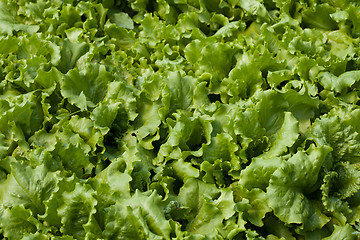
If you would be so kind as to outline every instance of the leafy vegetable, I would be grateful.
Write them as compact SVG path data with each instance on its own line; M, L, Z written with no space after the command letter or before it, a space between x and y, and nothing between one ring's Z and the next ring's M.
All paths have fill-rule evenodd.
M360 7L357 1L201 0L88 0L38 0L26 1L0 0L0 237L6 239L266 239L360 239L360 110L359 106L360 66Z

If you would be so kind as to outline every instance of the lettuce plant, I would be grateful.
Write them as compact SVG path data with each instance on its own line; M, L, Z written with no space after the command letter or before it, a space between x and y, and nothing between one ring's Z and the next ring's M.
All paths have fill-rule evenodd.
M275 240L280 239L360 239L360 233L360 28L360 4L354 0L152 0L30 0L0 0L0 236L5 239L50 239L57 240L80 239L186 239L190 240L231 239Z

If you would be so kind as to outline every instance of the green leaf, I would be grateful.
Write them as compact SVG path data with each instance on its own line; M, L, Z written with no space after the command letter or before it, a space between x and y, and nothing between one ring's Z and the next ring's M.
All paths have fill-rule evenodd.
M323 180L324 182L321 187L322 193L322 201L325 208L332 213L335 218L342 224L346 223L347 219L350 215L351 211L349 204L345 201L343 201L336 196L336 192L337 188L335 184L337 183L338 177L338 173L333 171L331 171L326 174Z
M8 129L7 128L5 134L0 133L0 138L1 142L0 149L0 157L3 158L9 155L14 151L17 146L19 146L24 149L28 149L29 148L27 143L26 143L24 135L20 128L16 126L14 122L9 122L8 126L12 128Z
M294 235L286 225L274 216L268 216L270 217L264 219L264 228L270 233L272 234L268 235L268 239L280 240L287 239L292 240L296 240L296 238L292 235Z
M70 70L64 77L60 82L61 88L61 93L64 97L69 99L70 103L75 105L82 110L85 110L93 107L103 99L106 95L108 82L112 80L112 76L106 69L104 65L94 64L87 64L85 68L81 70L75 69Z
M198 156L202 154L202 149L198 149L202 144L204 129L201 123L201 120L196 117L191 116L191 112L180 110L172 115L176 118L176 122L168 118L167 120L169 127L169 133L166 142L162 144L159 150L157 161L163 161L165 157L176 158L182 158L184 159L190 155Z
M70 192L74 191L76 183L79 179L75 178L75 174L70 177L61 177L58 182L57 181L56 187L49 198L49 199L43 202L45 206L45 212L44 214L39 216L39 220L43 221L45 225L47 225L55 227L56 227L58 231L62 226L61 219L60 215L58 214L58 210L61 205L63 205L64 201L62 196L64 192Z
M242 138L247 139L254 139L252 140L258 139L265 135L266 131L266 130L262 125L260 121L260 117L259 112L255 109L251 107L249 107L242 111L241 110L236 113L234 120L234 124L235 126L234 131L236 135L240 135Z
M340 31L335 31L327 34L328 41L331 43L331 48L330 52L336 56L341 59L345 59L348 57L353 57L355 53L355 47L353 43L354 40L346 34Z
M0 225L3 231L3 236L11 240L14 239L23 239L23 235L26 233L35 233L37 230L36 223L37 223L36 219L32 216L32 212L28 209L26 209L20 205L15 205L14 207L5 209L2 213L0 219Z
M337 190L333 189L332 191L336 192L336 194L339 198L344 199L350 197L359 191L360 187L360 179L359 181L360 173L360 168L359 164L349 164L349 162L342 162L340 163L334 167L334 170L338 173L338 177L335 181L334 186L336 186Z
M302 133L306 132L310 126L311 120L311 119L315 117L318 112L320 102L317 98L309 96L308 94L297 93L297 92L293 90L289 90L283 95L289 105L287 109L287 111L291 112L296 119L299 123L299 132Z
M217 232L223 231L222 222L230 218L235 214L234 207L233 195L231 190L219 190L212 184L206 184L194 178L188 178L180 190L178 198L181 207L187 208L191 209L186 218L189 222L186 226L186 230L194 234L203 234L207 236L216 236Z
M229 134L224 133L220 133L211 139L211 143L208 145L204 146L204 154L203 159L212 163L213 162L217 159L221 159L224 161L236 161L238 157L234 154L238 149L238 147L234 142L232 138Z
M335 225L334 226L334 230L332 234L328 237L324 238L324 240L333 240L338 239L351 240L355 240L358 236L355 231L350 225L347 224L343 226Z
M37 232L35 233L28 233L24 234L23 238L21 239L28 240L35 240L37 239L42 240L46 240L48 239L48 235Z
M67 72L75 67L77 62L81 56L82 56L87 52L89 51L89 46L84 42L74 42L70 41L66 38L63 42L61 50L61 61L60 61L58 66L56 67L63 73L67 73Z
M233 63L233 57L235 53L232 47L224 43L215 42L212 40L201 42L203 41L195 40L188 44L185 48L185 56L188 61L193 64L197 75L200 76L204 74L210 74L210 87L211 91L215 93L219 93L219 89L221 81L223 78L228 76L230 70Z
M331 146L333 150L331 154L334 158L334 161L344 160L345 161L350 161L351 163L355 163L359 161L359 152L358 148L360 147L358 143L359 141L359 134L353 124L349 124L349 122L344 119L347 116L351 116L352 111L351 110L346 113L343 110L334 108L330 112L329 114L323 116L315 121L311 128L309 132L310 138L314 140L318 146L325 145Z
M89 160L89 156L86 154L90 151L85 151L81 149L79 141L75 144L71 143L70 144L66 143L66 138L58 138L62 140L56 140L55 148L52 153L56 162L60 163L59 169L65 168L66 170L70 170L80 177L85 173L90 163Z
M256 67L252 64L253 60L248 54L244 54L238 61L237 66L231 70L229 74L229 78L225 78L221 83L221 89L230 96L229 102L234 102L239 100L239 98L246 98L252 96L259 88L263 82L262 80L261 71Z
M94 124L90 119L86 118L80 118L77 116L73 116L69 121L69 126L71 130L75 133L79 134L86 144L88 144L92 149L94 151L96 150L97 146L102 146L103 144L103 137L101 132L95 128Z
M17 96L9 97L6 102L8 103L3 102L2 106L3 110L0 120L0 130L5 136L12 133L8 132L8 131L11 126L10 122L14 122L14 123L24 135L26 137L28 137L41 128L43 119L43 112L42 107L39 101L39 95L35 92L29 92L29 93Z
M270 179L273 174L281 165L284 160L282 157L264 158L260 157L254 158L250 164L245 169L241 171L239 183L240 181L241 185L250 190L254 188L259 188L265 191L269 184Z
M232 173L231 170L231 166L230 162L226 161L221 160L223 159L218 159L214 161L216 162L211 163L207 161L203 161L200 166L200 170L205 174L202 178L202 180L206 183L216 184L216 185L220 187L224 187L228 185L230 182L229 175L233 174Z
M360 35L359 15L359 8L353 5L350 5L348 11L350 20L351 20L353 25L352 29L352 33L354 37L359 37Z
M248 191L244 189L244 192L242 192L241 196L249 200L250 207L247 212L247 217L250 222L255 225L261 227L264 225L263 220L264 219L266 214L271 211L271 208L268 206L266 193L262 191L259 189L253 189L250 191Z
M199 170L195 168L192 164L188 162L184 162L184 160L183 159L179 159L175 161L171 164L171 165L174 171L175 175L179 177L184 180L188 178L195 178L199 177Z
M10 35L13 35L13 31L22 31L26 32L30 34L33 34L39 30L39 26L27 24L23 22L21 22L20 18L17 14L18 7L16 3L7 3L3 1L0 1L0 32L3 33Z
M44 57L54 65L56 65L59 63L61 55L60 48L57 44L56 42L49 41L48 39L44 39L44 35L37 33L39 34L34 34L31 36L27 38L21 38L20 46L19 49L18 54L21 58L29 60L35 56L38 57Z
M239 6L252 15L259 17L262 21L266 21L267 22L271 21L271 17L264 5L259 1L255 0L245 1L247 0L239 0L238 2Z
M6 38L1 38L0 41L0 53L4 55L5 56L9 55L8 54L17 52L19 48L19 39L18 39L15 37L10 37L10 36Z
M11 239L182 239L186 240L241 239L358 239L360 230L360 149L359 66L360 7L357 0L300 0L132 0L126 1L104 0L94 1L72 0L0 0L0 238Z
M92 215L96 213L95 207L97 203L96 199L94 197L95 191L87 184L83 185L79 183L76 183L75 188L72 192L65 192L61 195L63 204L64 205L60 205L57 211L58 214L61 219L62 226L60 230L63 234L67 234L73 236L78 239L85 239L85 234L84 225L88 223Z
M112 236L121 239L140 239L144 238L159 239L170 239L170 224L165 218L162 208L161 197L155 192L146 192L144 193L138 191L130 198L121 200L117 203L109 208L108 216L106 220L106 224L103 236L108 237Z
M167 72L165 76L167 77L165 79L166 87L164 86L162 93L163 96L162 101L169 110L169 114L175 112L175 109L181 109L188 110L192 106L194 95L194 89L196 85L196 79L188 76L183 77L180 73L176 72Z
M114 121L117 115L119 108L120 103L105 102L101 102L92 112L90 118L94 121L95 125L95 127L99 128L103 128L110 127Z
M302 21L307 24L311 27L323 29L328 30L333 30L337 29L337 25L336 22L329 16L335 12L335 9L331 7L327 4L319 4L313 9L309 8L302 12Z
M1 202L5 207L9 208L21 205L28 209L30 209L35 216L39 214L43 214L45 211L45 207L42 201L46 201L50 197L51 193L55 190L57 181L57 174L49 172L44 166L40 165L34 169L28 166L25 166L17 162L13 162L11 165L11 172L8 176L7 180L1 183Z
M266 133L268 136L272 136L272 139L275 139L276 135L274 134L279 130L283 123L284 115L284 111L288 108L289 104L288 102L284 100L284 96L272 90L265 91L258 91L254 98L258 101L255 108L259 113L259 120L262 126L266 129Z
M318 77L321 83L324 87L324 88L329 89L338 93L342 93L347 90L350 87L356 82L360 80L360 71L349 71L344 73L339 76L338 77L328 72L323 72L318 75Z
M206 198L204 198L197 214L193 220L187 225L187 231L197 234L202 234L210 236L216 234L216 228L220 228L223 218L224 218L221 213L221 210L212 204L210 200Z
M231 37L235 35L236 35L237 31L241 30L245 30L245 26L246 27L244 23L240 21L234 21L228 23L219 29L214 35L216 37L226 38Z
M113 197L117 194L121 196L126 197L130 197L130 191L129 182L132 180L129 174L125 170L127 164L123 161L119 160L111 163L107 168L102 171L94 178L96 182L96 188L98 192L98 198L102 200L101 204L109 203L109 205L115 203L117 199Z
M109 37L110 37L112 42L113 42L120 48L124 48L126 49L132 47L135 43L135 36L134 32L126 30L126 29L122 27L118 27L114 24L108 24L108 22L105 26L105 31ZM128 22L127 25L127 26L131 26Z
M188 178L180 190L179 195L179 201L183 207L184 206L189 207L191 210L189 217L190 219L194 219L195 217L199 212L204 201L206 201L205 197L209 200L214 199L216 196L220 191L212 184L206 184L196 179L192 178Z
M134 27L134 23L130 16L127 13L122 12L111 14L110 21L114 23L118 26L128 29L133 29Z
M137 95L139 94L139 90L132 86L123 82L113 81L115 82L110 82L108 86L108 91L104 99L103 105L104 104L108 102L114 102L115 104L120 103L123 105L127 113L129 120L134 121L134 119L140 114L138 113L137 100L138 100ZM141 101L141 95L139 100ZM95 108L93 112L97 111L95 110ZM100 108L101 104L99 104Z
M321 213L314 203L312 203L305 195L312 192L318 179L320 169L327 155L332 149L324 145L319 148L311 146L307 153L303 151L299 151L288 160L281 165L281 167L276 170L271 177L269 186L267 188L268 205L274 210L274 213L278 218L286 223L294 223L303 224L308 229L315 229L320 228L327 223L330 219Z
M292 73L292 71L286 69L284 70L269 71L268 75L267 80L268 81L270 86L274 88L275 87L279 85L281 83L288 80L291 80L293 76Z
M235 214L234 208L235 206L233 192L231 189L223 189L222 188L220 197L214 201L214 205L221 210L223 218L227 220Z
M161 120L159 112L160 105L155 102L152 102L146 99L140 99L141 105L139 103L138 110L138 115L135 119L134 124L135 131L140 140L150 135L151 136L155 134L158 130L160 123L161 125Z
M46 71L39 69L37 72L37 76L34 78L34 82L39 84L41 87L45 88L49 88L55 85L60 82L61 77L62 79L62 74L55 68L53 67L49 70L51 71Z
M263 158L279 156L283 153L287 151L287 148L292 146L298 138L299 134L298 122L292 114L288 112L285 112L283 125L282 126L276 134L276 138L268 152L264 153Z

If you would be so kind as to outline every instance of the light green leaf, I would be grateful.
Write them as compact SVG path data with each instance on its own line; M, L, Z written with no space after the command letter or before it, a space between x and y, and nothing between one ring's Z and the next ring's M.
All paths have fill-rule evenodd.
M327 4L319 4L313 9L309 8L302 12L302 21L307 24L311 27L323 29L328 30L334 30L338 27L337 26L336 22L331 18L331 14L335 13L335 9L331 7Z
M205 197L209 200L214 199L216 195L221 191L214 186L216 185L210 184L206 184L201 181L198 180L193 178L188 178L180 190L179 195L179 201L183 207L184 206L189 207L191 210L189 217L190 219L194 219L195 217L199 212L204 201L207 201L203 198Z
M161 120L159 112L159 108L160 106L156 102L152 102L146 99L140 99L141 105L139 103L138 110L138 115L135 119L134 124L135 131L138 138L141 140L146 137L154 135L158 130L160 123L161 125Z
M0 217L0 225L3 231L3 235L10 240L23 239L23 235L26 233L35 233L37 230L36 223L37 223L36 219L32 216L32 212L28 209L26 209L20 205L15 205L14 207L5 209L2 213Z
M309 132L309 137L315 141L318 146L325 145L331 146L333 150L330 154L334 157L333 161L345 160L350 162L355 163L359 161L359 139L360 137L358 132L355 127L355 123L349 124L349 120L346 121L346 117L351 115L353 112L349 109L351 111L346 111L339 109L335 108L330 111L330 113L323 116L315 121L312 126ZM327 168L331 167L331 162L329 167L328 165Z
M274 210L274 213L278 218L286 223L295 223L304 224L306 228L315 229L320 228L330 220L330 219L321 213L319 210L305 195L312 192L318 179L320 169L327 155L331 150L331 148L327 146L322 146L318 148L311 146L307 153L303 151L299 151L288 160L281 165L273 174L270 180L270 184L267 188L268 205Z
M64 177L60 178L56 185L56 187L49 198L49 199L43 202L45 206L45 212L43 215L39 215L39 220L41 220L46 225L53 226L57 228L58 229L60 229L62 224L61 222L61 218L58 214L58 210L60 206L64 204L64 200L62 196L63 192L70 192L74 191L76 183L78 180L75 176L75 175L70 176L72 177Z
M49 236L45 234L37 232L35 233L25 233L22 239L27 240L47 240Z
M246 11L250 13L252 15L259 17L262 21L266 21L267 22L271 21L271 17L264 5L259 1L255 0L245 1L247 0L239 0L238 3L242 9L243 8Z
M324 88L329 89L338 93L342 93L348 89L350 87L356 82L360 80L360 71L349 71L345 73L344 73L339 76L338 77L328 72L323 72L318 75L320 82L324 87Z
M221 226L222 221L224 218L220 209L215 206L211 203L209 199L205 198L202 202L201 206L197 214L187 227L187 231L197 234L203 234L209 236L215 235L216 233L216 228L220 228Z
M211 144L203 146L204 150L203 159L212 163L216 160L218 159L222 159L224 161L229 161L233 164L232 168L237 171L239 167L238 164L239 158L237 157L236 152L239 148L234 141L232 137L228 134L224 133L220 133L211 139Z
M168 108L169 114L175 112L175 109L181 109L188 110L192 106L194 95L194 90L196 83L196 79L188 76L183 77L180 73L176 72L166 72L166 76L165 81L166 84L163 89L162 94L163 96L162 101L166 108Z
M101 132L95 128L94 124L90 119L86 118L80 118L77 116L73 116L69 121L69 126L71 130L75 133L79 134L83 139L85 143L89 145L92 149L94 151L96 150L97 146L102 146L103 144L103 137Z
M111 126L115 119L117 115L119 108L120 103L105 102L101 102L92 112L90 117L94 122L96 127L101 129L106 128Z
M148 238L155 239L170 239L170 225L168 220L166 220L162 212L162 208L161 197L155 192L146 192L144 193L136 191L134 195L130 198L120 201L116 204L110 207L105 227L104 234L105 237L113 236L119 239L144 239Z
M39 84L41 87L45 88L49 88L55 85L60 82L60 80L62 77L61 71L60 73L57 69L57 68L52 67L50 70L51 71L45 71L41 69L40 68L37 72L37 76L34 78L34 82Z
M211 91L215 93L219 93L219 89L221 81L223 78L228 76L230 70L233 63L233 57L235 53L232 47L224 43L215 42L212 40L201 42L203 41L195 40L188 44L185 48L185 56L188 61L193 64L197 75L200 76L203 74L210 74L211 77L210 82L210 87Z
M271 158L276 156L280 156L282 154L287 151L287 148L292 146L298 138L299 134L298 122L294 116L289 112L285 112L283 124L279 130L276 134L276 138L271 147L269 151L265 153L260 157L265 158Z
M61 50L61 61L60 61L58 66L56 67L63 73L67 73L67 72L75 67L77 62L79 58L83 55L89 50L89 46L84 42L73 42L67 39L66 38L63 42Z
M258 101L255 108L259 113L259 120L261 124L266 130L266 135L271 136L272 140L276 137L275 133L279 130L283 123L284 117L284 111L289 107L289 103L285 100L283 95L279 93L272 90L265 91L258 91L253 97Z
M178 160L174 161L171 165L174 170L175 175L179 177L184 180L187 178L195 178L199 177L199 170L192 166L192 164L188 162L184 162L183 158Z
M123 82L114 81L109 83L107 93L102 104L99 104L99 107L103 104L110 102L113 102L114 104L121 103L124 107L126 110L129 120L132 121L139 115L138 110L137 102L138 100L137 95L139 94L139 90L132 86ZM141 100L141 95L139 100L140 102ZM93 112L96 112L95 108Z
M19 48L19 39L18 39L15 37L8 36L7 38L1 38L0 41L0 53L4 55L5 56L11 53L17 52Z
M1 183L1 194L0 198L2 205L8 208L21 205L31 210L34 215L45 213L45 207L43 202L47 200L56 187L57 178L57 174L49 172L44 166L40 165L34 169L28 166L25 166L17 162L13 162L11 165L11 172L8 176L7 180Z
M87 184L83 185L79 183L76 183L75 188L72 192L65 192L61 195L63 204L57 210L58 215L61 219L62 226L60 230L63 234L71 235L78 239L85 239L85 234L84 225L89 222L92 215L96 213L95 207L97 203L96 199L94 197L95 191Z
M0 1L0 32L3 33L10 35L13 35L13 31L23 31L29 33L29 34L33 34L39 30L39 26L26 24L22 22L21 21L19 16L17 16L17 12L18 6L14 3L10 3L12 2L7 3L4 1Z
M349 7L348 11L350 20L351 20L353 25L352 29L352 33L354 37L359 37L360 35L360 31L359 16L359 12L360 12L359 8L351 4Z
M261 188L264 192L269 184L270 179L273 174L281 165L284 160L282 157L265 158L259 157L253 159L249 166L248 166L243 170L241 172L239 181L241 185L250 190L254 188Z
M359 236L355 231L350 225L347 224L343 226L335 225L334 226L334 230L332 234L328 237L324 238L324 240L332 240L339 239L350 240L354 240L358 238Z
M93 64L88 64L85 68L81 70L75 69L70 70L64 77L60 82L61 88L61 93L64 97L69 99L70 103L74 104L82 110L85 110L89 108L93 107L105 97L107 89L108 82L112 80L112 77L110 73L106 71L105 65Z
M231 70L229 74L229 78L225 78L221 83L221 89L230 96L229 102L235 102L239 100L239 98L246 98L252 96L259 88L263 82L260 70L252 64L253 60L247 54L243 54L238 60L237 66Z
M128 29L133 29L134 27L134 23L130 16L127 13L122 12L111 14L110 21L114 23L118 26Z
M216 185L220 187L224 187L228 185L231 181L229 175L232 175L231 168L231 163L227 161L223 161L222 159L218 159L214 161L216 162L211 163L207 161L203 161L200 166L201 173L205 174L202 178L202 180L206 183L216 184ZM237 171L233 171L236 173L237 175Z
M202 154L202 150L201 149L204 132L204 129L202 125L200 120L196 117L191 116L191 112L178 110L178 112L173 114L177 120L175 121L168 118L169 132L167 140L164 144L161 145L156 161L163 161L165 157L176 158L181 158L185 159L188 155L196 155L198 156Z
M233 192L231 189L223 189L222 188L220 197L214 201L214 205L219 209L221 210L223 218L227 220L235 214L234 208L235 206Z
M324 182L321 187L322 195L322 202L324 206L328 211L332 213L335 218L342 224L345 224L347 221L347 217L349 217L351 213L351 210L349 204L345 201L343 201L339 198L338 197L336 193L337 188L335 184L337 183L338 177L338 173L333 171L329 171L325 176L323 180ZM333 193L335 190L335 196Z
M122 160L118 160L113 162L105 169L96 175L95 179L95 183L98 194L99 203L104 204L105 206L115 203L118 197L117 194L123 197L130 197L130 187L129 182L132 180L129 174L125 171L126 167L126 163ZM117 198L114 197L117 196Z
M132 47L135 43L135 36L134 32L126 30L126 29L122 27L118 27L114 24L110 24L109 21L105 26L105 31L107 34L116 45L120 48L124 48L126 49Z
M55 148L53 152L54 159L58 164L59 170L63 168L70 170L80 177L87 172L90 163L89 160L89 155L87 154L90 150L90 147L87 145L89 147L89 151L84 151L81 147L81 142L75 142L75 144L66 142L67 138L61 138L61 137L56 140Z

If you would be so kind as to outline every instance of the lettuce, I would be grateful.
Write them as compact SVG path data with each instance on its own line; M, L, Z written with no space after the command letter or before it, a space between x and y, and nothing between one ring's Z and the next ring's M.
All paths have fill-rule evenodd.
M199 239L360 239L360 123L359 93L360 79L360 7L357 1L227 0L89 0L36 0L28 1L0 0L0 237L6 239Z

